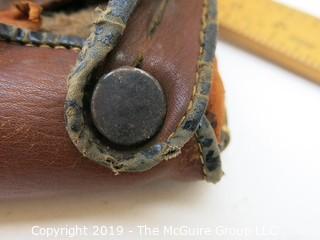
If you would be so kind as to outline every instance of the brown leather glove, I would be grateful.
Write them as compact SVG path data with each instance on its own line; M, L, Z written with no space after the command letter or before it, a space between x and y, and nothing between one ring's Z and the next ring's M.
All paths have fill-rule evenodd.
M78 53L77 49L52 45L48 47L46 43L29 41L37 46L31 47L16 44L11 36L7 42L0 40L0 187L1 197L52 194L60 192L89 191L111 191L117 188L170 179L187 181L203 179L207 177L214 182L218 181L222 174L220 162L215 162L216 166L211 172L205 167L206 161L214 160L208 151L204 154L205 143L195 133L200 123L200 119L188 124L194 126L193 135L182 148L177 150L150 170L139 172L122 172L116 175L109 169L86 158L79 152L70 139L66 130L64 118L64 105L68 88L67 83L68 74L75 65ZM208 36L208 31L205 27L210 24L208 15L215 7L215 0L171 0L162 5L164 1L141 0L129 21L124 34L114 50L107 57L100 71L107 72L122 66L137 66L154 76L160 83L167 99L167 115L159 133L152 140L152 144L166 142L178 132L179 126L186 126L184 122L196 101L201 63L198 57L213 49L206 49L206 41L215 42L215 35ZM223 85L218 73L216 64L212 64L212 81L210 100L207 110L207 116L215 131L216 140L221 149L225 147L227 140ZM0 22L16 25L10 22L1 20L0 13ZM3 30L0 26L0 37Z

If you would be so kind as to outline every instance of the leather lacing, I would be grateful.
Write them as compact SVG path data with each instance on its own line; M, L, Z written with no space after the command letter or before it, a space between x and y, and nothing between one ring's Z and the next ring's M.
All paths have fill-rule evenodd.
M193 87L192 96L186 113L180 121L175 132L170 135L167 141L167 149L160 155L161 159L156 156L150 156L155 165L161 160L165 159L169 159L178 155L181 149L198 128L192 128L185 130L191 120L196 117L203 118L208 100L208 94L204 95L199 93L204 89L204 82L209 85L211 81L213 56L209 49L213 47L212 43L207 42L206 36L211 29L212 25L217 25L214 19L215 15L210 8L210 4L215 6L215 0L204 0L204 7L202 22L202 29L200 35L200 55L198 65L198 69L196 73L196 80ZM32 32L0 24L0 36L6 40L19 42L27 46L48 47L55 49L69 49L77 52L81 51L77 65L74 69L73 73L70 75L70 79L83 72L81 65L88 48L96 48L92 45L93 41L88 40L84 48L82 48L83 42L77 46L70 45L70 41L76 41L79 39L61 39L65 41L62 45L59 36L50 35L54 40L47 44L46 40L47 38L46 33L41 33L37 32L38 39L32 38ZM69 121L67 126L71 138L82 154L101 164L109 167L117 173L121 171L143 171L143 167L138 163L136 158L132 159L133 166L119 164L111 155L107 154L99 148L96 154L90 155L87 148L79 145L83 140L80 134L74 132L74 126L76 119ZM212 174L213 171L222 171L220 167L209 172L206 165L207 157L205 154L204 147L201 141L199 141L199 128L197 134L199 150L201 155L200 158L204 166L204 173L210 178L209 181L215 182L219 179L212 179L213 175L219 176L222 174ZM79 108L82 104L67 98L66 112L66 116L72 116L77 113L74 110ZM100 16L96 22L96 31L95 35L98 41L104 40L99 38L97 31L99 25L105 23L105 18L113 9L108 9L100 12ZM149 28L151 35L157 25L158 20L161 19L163 11L160 11L155 20L153 25ZM212 135L212 138L215 150L218 150L217 142ZM114 45L105 47L104 51L110 52ZM111 1L120 4L131 0L119 0L117 1ZM168 1L163 0L163 4L159 10L164 9ZM115 26L120 23L117 20L114 25L109 19L107 23ZM196 114L201 102L202 106L198 117ZM87 147L91 148L91 142ZM144 166L146 171L149 167ZM133 167L134 164L139 164L135 167ZM218 166L222 165L219 161ZM124 26L120 32L123 32ZM76 105L75 109L71 107ZM178 135L185 136L182 138ZM74 93L77 95L82 93ZM211 173L209 177L208 172ZM130 1L137 2L135 0Z

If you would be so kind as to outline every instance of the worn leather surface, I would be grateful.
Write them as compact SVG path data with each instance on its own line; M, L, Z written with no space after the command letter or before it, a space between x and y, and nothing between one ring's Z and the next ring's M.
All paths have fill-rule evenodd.
M60 192L67 192L79 190L105 190L119 186L138 183L142 184L157 179L165 179L172 178L184 180L194 180L202 178L202 168L196 143L194 139L185 147L182 154L177 158L161 164L152 170L141 174L123 174L116 176L109 170L81 157L71 142L65 130L63 115L64 113L63 107L66 91L66 78L76 59L76 53L70 50L26 47L0 42L0 186L0 196L29 195Z
M202 165L198 145L194 137L183 149L182 153L177 158L165 161L153 169L144 173L136 174L121 174L116 176L109 170L81 157L69 138L65 130L63 114L63 107L67 88L66 83L67 76L75 63L78 54L71 50L20 46L13 43L0 42L0 198L8 197L44 195L80 191L110 191L115 188L147 183L167 179L177 179L186 181L203 179ZM196 79L197 63L200 50L200 38L202 11L202 1L196 0L178 0L169 2L162 21L152 36L148 35L149 24L160 1L143 0L131 20L122 40L111 56L106 61L105 72L123 65L132 65L143 56L141 67L156 77L162 86L166 94L169 108L165 124L156 140L163 141L175 130L181 119L186 112L191 99L193 89ZM209 112L214 112L213 108L211 103ZM222 100L216 99L218 103L222 104Z
M186 112L192 96L193 88L196 82L197 61L200 53L200 42L201 20L203 12L203 1L195 0L182 1L184 0L169 1L160 24L155 30L153 35L148 35L148 30L153 17L161 1L156 1L142 0L134 15L130 20L125 36L119 44L112 56L108 58L106 71L125 65L132 65L138 58L144 58L141 66L144 70L152 74L160 83L167 97L168 106L167 113L167 117L163 127L156 141L165 141L176 128Z
M63 115L63 105L66 93L66 78L75 62L77 54L70 50L64 50L41 48L32 48L1 42L0 47L0 83L1 87L0 102L0 190L2 194L11 195L24 193L69 191L81 188L86 190L97 188L104 189L113 186L129 183L150 181L161 178L178 178L186 180L202 179L202 166L199 156L198 146L194 140L184 148L184 153L177 158L161 164L153 170L140 174L123 174L116 176L108 169L103 168L88 160L82 158L70 141L65 130ZM174 130L185 112L190 101L193 86L195 82L197 61L200 49L199 38L201 26L202 2L197 0L183 1L170 1L172 5L168 6L163 22L152 38L148 39L146 35L148 25L159 2L145 0L140 4L129 25L122 42L111 59L107 69L123 65L132 64L141 52L145 57L143 67L157 78L162 85L167 96L169 108L166 123L161 134L165 138ZM172 25L176 20L177 24Z

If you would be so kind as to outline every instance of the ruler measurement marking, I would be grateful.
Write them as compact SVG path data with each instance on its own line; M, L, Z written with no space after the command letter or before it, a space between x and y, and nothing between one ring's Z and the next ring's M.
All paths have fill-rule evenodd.
M219 17L221 33L222 37L248 49L266 57L296 72L314 80L320 83L320 20L314 17L274 2L270 0L219 0L219 7L220 16Z

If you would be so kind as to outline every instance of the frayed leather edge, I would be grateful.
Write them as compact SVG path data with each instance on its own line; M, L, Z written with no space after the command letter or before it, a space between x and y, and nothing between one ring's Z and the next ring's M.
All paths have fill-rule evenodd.
M100 164L111 168L115 173L126 172L141 172L149 170L164 160L168 160L179 155L183 147L194 135L207 108L208 104L213 72L212 66L215 52L216 38L216 0L204 0L202 23L202 30L200 33L200 52L195 84L193 90L193 94L187 112L181 120L175 132L163 143L157 144L129 155L106 146L97 139L86 125L82 113L75 110L83 108L80 100L83 93L83 82L76 80L80 77L88 81L94 68L93 63L88 61L87 55L90 48L90 54L97 54L105 56L101 51L109 51L113 48L107 49L100 49L100 42L97 47L95 45L100 38L100 34L106 34L102 28L100 33L99 24L96 23L96 32L90 36L86 43L87 46L83 48L79 55L78 63L76 65L69 78L69 91L66 103L65 109L67 124L67 129L71 138L78 149L84 156Z
M4 40L8 42L14 42L19 43L26 46L39 47L47 47L55 49L68 49L75 50L79 51L84 44L85 40L79 37L62 36L47 32L35 32L25 29L23 29L6 24L0 23L0 39Z
M192 138L199 126L201 120L204 115L207 108L212 78L212 67L215 50L217 28L216 23L216 0L203 0L202 30L200 33L200 52L195 84L193 88L193 93L186 113L182 118L175 131L171 134L166 142L161 144L157 144L143 151L136 153L132 159L122 158L121 153L117 153L109 148L102 146L99 142L95 143L84 129L82 118L77 110L81 108L82 104L71 99L67 100L65 106L65 111L67 122L67 129L73 142L81 153L92 160L111 169L117 174L120 172L140 172L148 170L160 163L163 160L168 160L180 155L182 147ZM71 46L66 42L67 47L63 45L44 44L43 37L43 33L39 33L41 38L31 42L24 38L30 36L28 31L19 29L13 27L8 40L17 41L28 46L53 47L55 49L71 49L79 51L81 47L71 48L66 48ZM83 47L78 59L78 64L70 75L70 79L76 75L80 75L85 66L83 62L83 52L87 51ZM90 48L90 37L87 44ZM107 47L106 52L112 49ZM19 39L19 34L24 37ZM58 44L58 40L54 43ZM81 91L77 94L81 94Z
M201 159L203 165L203 169L204 177L207 181L212 183L216 183L220 181L224 174L222 168L222 164L220 156L221 150L217 139L214 131L208 119L204 116L201 121L199 128L196 133L196 136L200 153Z
M180 121L175 131L169 136L168 141L171 145L181 148L190 140L199 126L202 116L204 115L208 105L210 91L212 83L212 75L213 73L212 66L215 53L217 28L216 23L217 14L216 13L216 0L203 0L202 28L200 34L200 51L195 83L193 87L193 93L186 112Z

